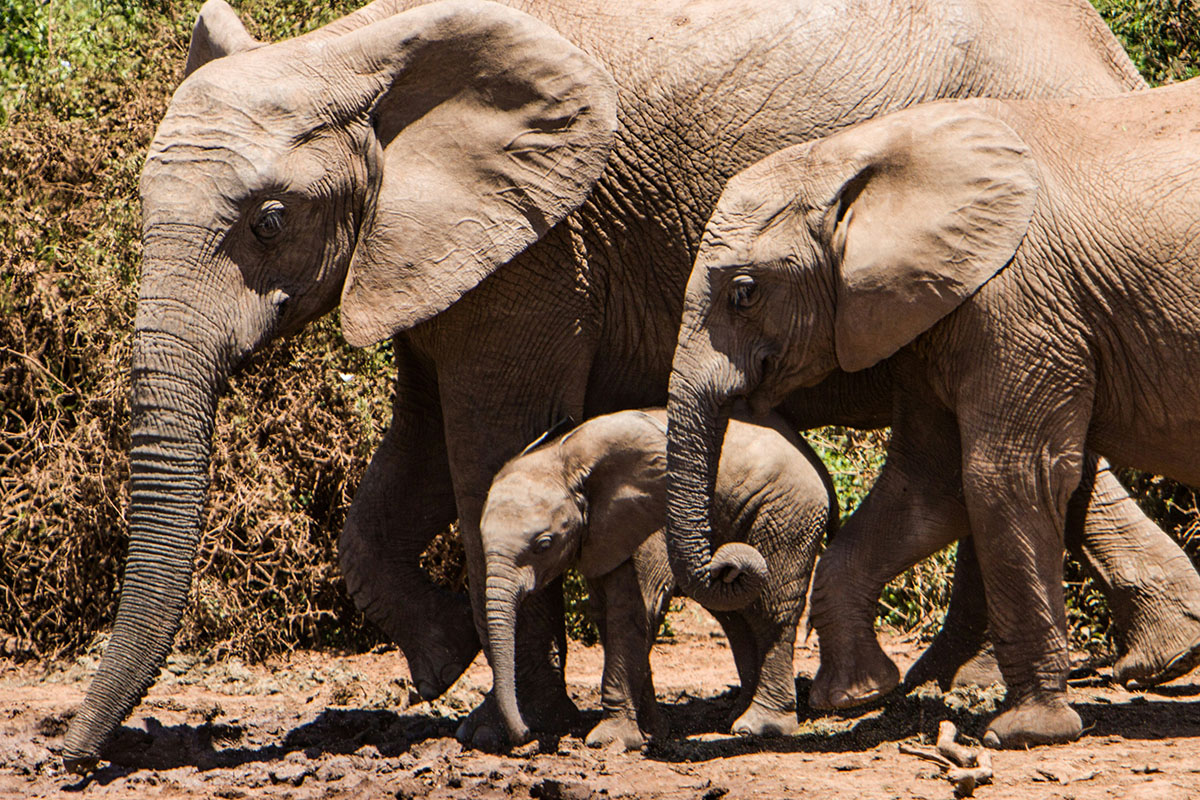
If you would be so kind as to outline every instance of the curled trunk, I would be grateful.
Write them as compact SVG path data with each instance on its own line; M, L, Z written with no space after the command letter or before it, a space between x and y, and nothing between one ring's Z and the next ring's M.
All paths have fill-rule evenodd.
M522 744L531 738L530 731L521 714L517 700L515 677L515 630L518 607L526 594L516 574L489 574L486 583L486 615L488 627L489 657L493 673L493 693L512 746Z
M98 760L102 745L142 698L164 664L180 624L191 581L207 484L217 383L225 377L214 348L159 330L139 330L135 340L132 388L132 425L130 539L116 621L100 666L82 706L69 727L63 750L64 763L71 771L86 772Z
M742 543L728 543L712 554L712 502L721 450L729 414L727 396L710 388L692 386L677 375L672 376L668 410L669 425L667 454L668 476L667 507L667 541L672 570L682 591L710 610L727 611L742 608L756 599L766 578L767 568L764 558L752 547Z

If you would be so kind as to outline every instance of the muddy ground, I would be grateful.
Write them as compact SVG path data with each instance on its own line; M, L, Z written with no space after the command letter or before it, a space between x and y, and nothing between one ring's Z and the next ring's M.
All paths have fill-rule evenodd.
M105 754L113 760L85 782L64 774L55 756L69 716L81 701L96 658L36 667L0 661L0 797L279 798L563 798L569 800L609 798L952 798L955 793L936 765L900 752L900 745L929 744L941 719L952 719L966 735L980 735L998 694L996 689L942 694L927 687L858 718L821 716L802 703L817 665L815 642L796 646L797 684L805 721L801 735L783 739L740 739L722 733L737 678L724 640L714 622L693 604L672 614L673 634L654 653L655 684L674 736L640 754L588 749L580 738L596 720L601 649L573 646L568 665L568 683L588 726L560 738L545 738L508 757L466 750L452 737L457 723L490 686L490 675L481 658L445 697L423 704L409 686L404 658L396 651L353 656L301 653L260 666L177 655ZM975 789L978 798L1128 798L1132 800L1200 798L1200 671L1150 693L1132 694L1110 683L1102 668L1073 682L1073 699L1088 729L1076 745L993 754L995 782ZM905 669L921 651L919 643L885 635L885 646Z

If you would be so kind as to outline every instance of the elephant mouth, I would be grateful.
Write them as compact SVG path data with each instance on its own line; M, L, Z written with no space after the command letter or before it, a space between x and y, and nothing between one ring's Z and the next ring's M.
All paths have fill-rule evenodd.
M786 392L780 391L775 359L768 355L764 355L759 364L757 381L745 396L746 403L754 416L759 419L767 414L781 402Z
M773 394L762 389L757 389L749 394L746 398L746 405L748 406L752 416L757 419L761 419L767 415L775 408L778 403Z

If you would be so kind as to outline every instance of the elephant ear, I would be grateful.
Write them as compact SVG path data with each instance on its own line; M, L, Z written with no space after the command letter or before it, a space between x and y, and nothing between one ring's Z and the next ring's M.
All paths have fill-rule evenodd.
M263 44L249 34L238 16L225 0L207 0L200 10L193 30L184 71L185 78L197 69L210 61L238 52L259 47Z
M813 144L808 158L808 174L828 177L823 213L816 217L817 238L824 243L838 269L834 338L839 366L848 372L864 369L895 353L960 305L1011 261L1029 226L1037 194L1036 167L1026 144L1007 124L969 104L941 103L908 110L840 133Z
M660 422L641 411L626 411L595 418L585 423L562 441L564 460L579 478L587 509L587 528L576 567L584 577L595 578L609 573L632 555L645 539L662 528L665 519L666 449L666 427Z
M422 322L441 311L544 234L585 199L605 167L616 131L616 88L602 66L544 24L521 12L479 0L456 0L424 6L380 20L337 38L329 47L328 60L364 90L371 101L374 130L381 147L377 193L367 209L343 290L341 313L344 334L351 345L367 345Z

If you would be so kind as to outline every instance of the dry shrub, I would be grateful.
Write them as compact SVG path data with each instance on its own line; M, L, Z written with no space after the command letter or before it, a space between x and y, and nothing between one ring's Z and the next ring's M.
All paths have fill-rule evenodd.
M70 71L39 79L34 64L18 85L20 96L0 130L0 327L0 652L46 656L80 649L111 622L127 540L128 362L141 245L137 182L144 153L179 76L191 20L166 4L153 12L80 3L45 23L64 49L49 51L49 61L70 63ZM392 372L388 347L355 352L344 346L331 318L295 340L277 344L234 380L220 406L214 440L212 486L191 600L179 644L255 657L297 645L367 646L378 638L352 607L337 574L334 546L350 497L386 422ZM61 28L76 13L115 40L100 42L86 31ZM289 3L270 3L288 28L305 24Z
M40 654L85 644L113 608L112 583L124 550L128 435L128 338L134 303L132 280L137 261L136 208L131 208L140 156L161 112L161 104L130 88L123 95L121 117L63 118L31 106L13 115L0 137L0 255L0 431L0 630L21 641L21 650Z

